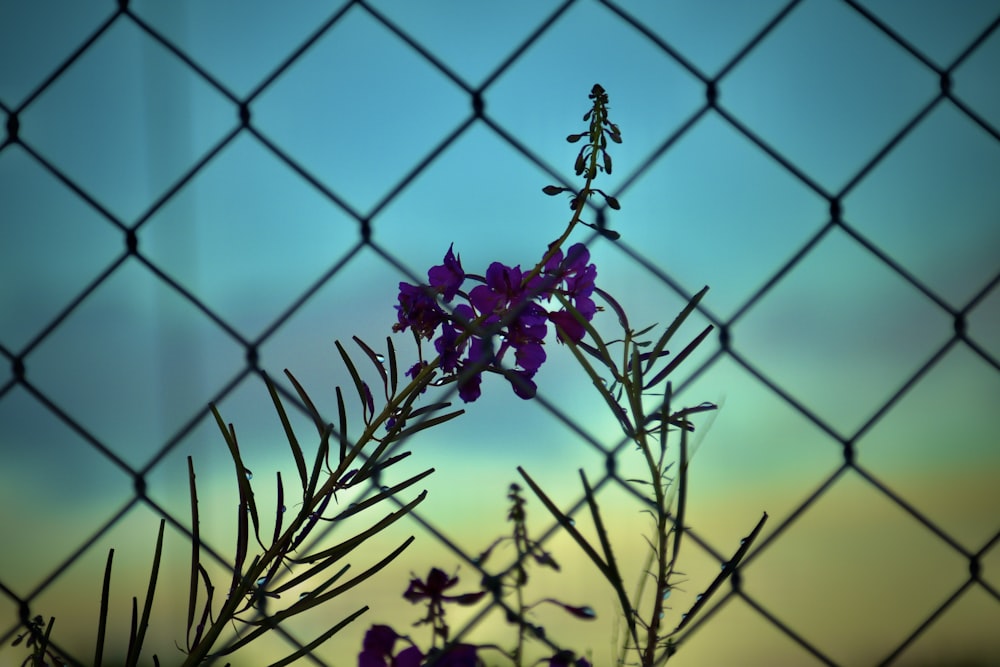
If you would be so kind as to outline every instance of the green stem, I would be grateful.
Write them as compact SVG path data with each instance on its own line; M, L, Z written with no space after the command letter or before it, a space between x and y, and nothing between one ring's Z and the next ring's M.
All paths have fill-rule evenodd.
M603 135L603 122L606 118L606 111L603 105L595 101L589 132L591 150L589 167L586 171L586 182L577 197L577 205L570 220L561 236L551 243L547 251L540 262L523 278L522 285L527 285L529 281L538 275L544 266L556 253L568 238L579 221L591 192L591 186L596 177L598 170L597 156L600 150L600 142Z

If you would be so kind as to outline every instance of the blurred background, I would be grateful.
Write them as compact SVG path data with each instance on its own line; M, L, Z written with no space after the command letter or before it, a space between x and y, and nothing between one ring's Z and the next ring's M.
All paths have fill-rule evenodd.
M565 199L544 197L543 185L577 185L568 134L582 131L592 84L603 84L625 143L612 147L615 170L595 183L623 204L601 213L621 241L587 235L600 286L621 300L635 327L666 323L706 284L711 290L672 347L675 353L710 322L717 328L673 378L680 403L721 405L698 422L690 477L689 540L667 623L676 623L765 511L771 518L741 569L739 591L727 583L683 639L676 665L996 664L1000 657L1000 164L1000 2L990 1L514 2L82 3L1 0L0 25L0 369L0 665L20 665L27 652L12 647L22 609L56 619L54 638L81 663L91 659L104 562L115 548L109 651L125 651L131 596L143 598L160 516L170 518L149 646L169 665L183 643L190 518L186 456L195 459L205 542L230 559L238 498L231 460L207 406L213 402L234 425L262 507L274 507L275 472L296 479L287 444L258 371L277 379L291 369L326 414L335 414L334 386L351 384L333 343L358 337L384 351L399 280L420 281L453 243L467 272L482 273L492 260L532 267L569 218ZM550 341L537 401L523 402L493 376L463 417L406 442L413 454L391 479L434 467L421 508L349 559L359 572L413 534L417 541L396 563L323 611L290 623L232 664L263 664L290 652L366 603L372 609L303 663L350 665L369 624L387 622L427 643L427 628L407 628L423 614L400 597L411 575L438 565L474 589L480 577L468 560L507 531L505 494L520 464L568 511L582 499L578 468L598 483L614 447L620 472L637 463L611 415L568 353ZM533 577L527 595L593 606L599 617L589 624L540 607L536 617L557 644L591 651L596 665L610 662L617 606L596 570L529 495L529 524L564 567L560 574ZM635 501L610 481L599 492L624 569L639 578L649 521ZM510 645L514 633L484 604L451 619L472 640ZM293 414L307 452L316 451L308 418ZM402 364L416 360L411 338L395 336ZM594 321L613 338L615 318L605 312Z

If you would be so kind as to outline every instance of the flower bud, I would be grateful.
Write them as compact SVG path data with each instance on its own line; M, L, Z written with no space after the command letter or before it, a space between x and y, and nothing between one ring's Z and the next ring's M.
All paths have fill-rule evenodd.
M568 612L581 619L590 620L596 618L596 613L591 607L587 606L578 607L562 604L561 606Z

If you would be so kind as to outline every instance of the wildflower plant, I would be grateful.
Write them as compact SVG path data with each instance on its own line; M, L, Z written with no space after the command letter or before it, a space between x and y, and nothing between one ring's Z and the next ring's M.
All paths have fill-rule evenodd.
M428 397L428 388L452 385L464 404L482 398L484 376L503 376L517 396L528 401L537 395L536 374L553 351L550 340L570 353L591 381L641 461L644 477L618 480L631 491L651 520L647 559L634 593L629 596L594 489L581 468L580 483L597 538L593 544L524 467L516 468L525 485L592 562L613 591L625 628L616 663L649 666L665 663L683 640L683 630L739 563L762 528L766 514L688 612L668 627L666 601L678 581L678 561L685 531L688 443L694 416L717 408L710 403L674 408L670 377L713 329L709 325L675 355L666 347L708 290L700 290L666 329L634 328L621 304L598 285L598 272L585 242L569 240L581 225L614 242L619 234L582 218L591 207L620 209L619 200L593 185L601 173L612 173L611 144L622 143L621 129L609 119L609 97L600 85L592 86L585 130L566 137L580 147L573 167L583 186L547 185L541 190L548 196L567 195L572 213L564 228L529 269L492 262L481 275L467 271L454 247L447 248L441 264L429 268L427 284L400 283L393 332L409 332L415 343L415 360L402 365L391 335L380 352L355 336L353 354L338 340L335 345L350 379L347 390L337 387L334 419L326 418L294 376L284 371L295 393L285 396L266 375L262 375L285 435L297 475L290 485L276 474L276 504L266 512L260 507L234 429L213 405L212 411L234 465L237 533L227 582L213 580L206 565L209 555L200 535L199 505L194 461L188 458L191 517L186 634L181 650L185 667L223 660L287 621L346 594L400 556L415 538L409 537L358 574L348 577L348 559L360 546L413 511L428 493L418 489L433 467L399 481L389 480L394 465L411 454L403 449L411 436L459 417L464 411ZM527 530L524 489L515 482L509 490L511 534L489 544L474 564L482 576L477 588L467 589L456 572L433 566L425 577L413 575L402 598L426 609L410 634L381 623L370 626L356 659L359 667L484 664L480 651L495 650L516 666L525 665L527 639L540 641L553 649L547 665L590 665L579 651L554 644L530 618L533 607L549 603L586 622L597 614L592 607L549 598L530 599L528 566L560 569L554 557ZM470 644L453 635L445 617L449 605L471 606L489 598L508 612L507 620L517 628L513 648ZM134 598L126 665L139 664L158 578L164 528L161 520L147 594L141 613ZM49 642L54 622L25 614L23 640L31 652L24 664L72 664ZM368 610L363 604L301 648L272 664L285 665L300 659ZM101 597L94 665L101 665L107 625L113 549L108 558ZM303 447L284 406L291 396L313 421L315 447ZM355 515L369 520L367 527L330 545L321 526L338 527ZM485 570L487 558L499 544L513 544L514 564L496 574ZM349 423L346 394L361 407L361 424ZM615 315L614 336L601 334L608 324L596 315L608 311ZM358 500L343 508L336 493L349 490L360 493ZM414 637L421 626L429 626L430 641L423 646ZM679 433L678 453L668 456L668 436ZM374 386L362 377L377 377Z

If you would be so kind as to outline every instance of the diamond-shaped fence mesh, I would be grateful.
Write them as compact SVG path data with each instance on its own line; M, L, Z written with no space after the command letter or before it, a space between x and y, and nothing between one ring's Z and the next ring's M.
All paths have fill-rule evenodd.
M538 246L554 234L531 221L545 182L569 182L558 145L585 109L585 95L594 81L604 84L626 139L606 188L624 202L622 212L600 211L623 240L592 239L602 278L657 306L655 318L691 297L717 266L725 284L698 309L716 328L676 389L685 400L716 398L698 395L713 377L737 378L731 397L752 392L766 409L756 415L738 411L692 466L709 470L732 455L731 481L747 492L761 458L779 480L757 496L699 500L730 519L692 531L691 595L706 564L722 564L754 520L767 509L767 531L708 610L689 629L687 653L746 657L751 664L915 664L925 651L999 651L1000 104L995 69L1000 48L1000 7L995 3L932 5L843 1L708 5L695 10L623 2L526 3L487 15L486 9L400 7L366 1L268 14L127 2L97 10L97 2L31 24L31 13L0 4L0 27L6 40L0 105L7 134L0 145L0 449L4 460L0 664L17 664L23 655L7 646L34 615L84 593L66 592L61 581L98 580L108 544L140 543L116 560L148 558L151 517L165 517L179 542L190 533L180 451L225 471L225 451L206 405L219 404L245 439L272 416L240 420L238 406L267 401L257 374L287 367L325 387L330 337L376 341L386 334L396 280L417 279L454 239L467 265ZM469 429L508 430L540 441L510 446L528 469L558 469L569 485L555 494L572 509L584 504L575 469L584 465L600 499L620 501L629 447L586 420L573 386L543 383L533 404L504 404L501 417L467 416ZM429 444L417 456L452 460L441 491L459 527L438 516L430 503L412 514L437 563L473 572L480 543L461 537L462 525L483 529L479 508L500 505L501 496L461 498L514 473L501 456L463 465L461 455ZM359 644L317 649L312 664L351 664ZM713 223L729 197L754 203L747 219ZM278 629L286 653L304 645L313 635L291 623ZM574 549L551 520L537 524L563 554ZM767 440L774 452L743 450L724 435ZM495 602L453 630L474 637ZM98 588L68 605L95 612ZM56 31L46 49L33 47L32 31ZM683 220L687 204L707 211L703 224ZM379 583L398 602L404 579ZM583 566L562 592L585 587ZM603 651L610 640L587 634L587 646ZM540 450L556 440L574 440L574 449ZM712 652L727 641L747 644L734 652ZM367 324L366 313L387 311L382 321ZM891 369L858 378L858 368ZM960 171L959 186L939 175ZM934 225L908 224L919 213ZM221 493L205 503L236 502ZM941 478L929 493L921 480Z

